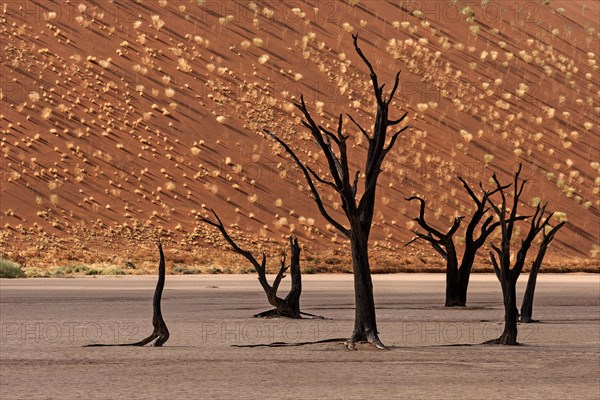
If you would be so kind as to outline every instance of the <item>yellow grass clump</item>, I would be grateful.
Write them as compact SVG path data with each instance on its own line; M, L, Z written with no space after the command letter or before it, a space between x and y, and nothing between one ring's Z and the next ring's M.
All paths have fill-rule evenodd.
M152 25L157 31L161 29L165 24L165 22L161 19L159 15L152 15L151 18Z

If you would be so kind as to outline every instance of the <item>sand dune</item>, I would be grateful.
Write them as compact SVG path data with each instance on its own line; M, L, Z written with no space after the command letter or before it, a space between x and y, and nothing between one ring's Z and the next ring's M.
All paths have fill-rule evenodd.
M216 208L245 244L278 252L277 243L291 233L298 235L307 256L346 255L346 244L320 216L307 193L302 177L279 147L260 133L266 127L288 139L320 171L324 165L291 103L302 93L321 124L333 124L339 113L349 112L364 125L371 125L374 108L366 70L351 47L351 33L360 33L361 46L389 87L397 70L402 70L402 82L394 113L408 112L411 126L383 167L373 238L373 254L420 259L430 254L429 248L401 249L410 238L415 209L402 199L412 194L426 196L436 226L448 226L455 215L468 215L472 205L455 177L462 174L471 184L487 183L493 170L506 180L521 161L530 183L523 196L529 207L541 200L570 223L559 233L549 258L597 263L599 230L599 115L598 46L600 6L596 1L504 2L451 2L333 1L329 2L128 1L67 4L47 1L6 2L2 3L2 48L0 239L4 256L41 266L80 262L148 261L158 233L180 263L194 264L223 258L220 237L197 220L207 207ZM351 133L354 168L361 170L366 148L354 126L345 118L347 132ZM334 214L342 211L334 195L323 196Z

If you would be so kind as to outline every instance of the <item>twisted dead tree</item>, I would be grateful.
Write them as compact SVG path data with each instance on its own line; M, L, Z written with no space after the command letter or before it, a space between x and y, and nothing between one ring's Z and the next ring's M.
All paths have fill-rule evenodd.
M505 192L495 173L492 176L502 200L498 206L488 195L486 197L497 216L501 226L501 243L500 248L491 242L492 251L489 253L495 273L501 284L505 313L504 330L499 338L486 342L487 344L517 345L517 331L518 311L516 303L516 283L525 264L527 254L536 236L548 226L553 213L544 218L546 206L538 204L530 222L529 230L522 240L513 265L511 267L511 246L520 198L527 180L523 179L519 182L522 165L520 165L514 176L514 191L512 204L509 208Z
M428 233L425 234L414 230L416 237L407 243L405 247L418 240L424 240L430 243L434 250L440 254L446 262L446 282L445 303L446 307L466 306L467 298L467 293L470 276L477 252L485 243L490 234L501 224L497 221L493 222L493 215L488 216L479 228L479 236L476 237L476 229L489 209L486 205L487 200L486 196L490 196L498 191L498 189L485 191L481 197L477 196L472 189L463 178L459 177L464 187L476 205L475 209L465 231L465 245L461 260L459 265L458 257L454 240L454 235L459 228L464 217L457 217L449 230L445 233L434 228L425 221L425 200L416 196L406 197L407 201L416 200L420 201L420 209L419 216L413 219ZM515 219L520 220L527 217L519 216ZM511 185L502 186L503 191Z
M153 298L153 319L152 317L153 330L152 334L139 342L123 344L93 344L87 345L87 347L110 346L144 346L154 341L154 347L161 347L168 340L170 335L166 324L162 316L161 307L162 292L163 292L165 280L165 261L162 246L159 239L158 244L159 255L160 257L158 275L158 279Z
M338 117L337 132L333 132L318 124L312 117L306 105L303 96L295 105L303 115L302 125L308 129L317 146L325 157L330 177L321 176L306 163L301 160L287 142L267 129L263 131L282 146L301 171L309 187L313 198L322 216L345 237L350 241L353 265L355 298L355 320L353 332L346 344L349 349L355 349L355 343L367 342L380 348L385 348L378 336L368 246L374 211L377 184L383 160L393 147L399 136L410 127L405 126L394 132L388 140L388 128L401 124L406 117L407 113L396 119L389 119L389 108L399 85L400 71L396 74L394 84L387 98L383 92L384 85L379 84L378 77L371 64L358 45L358 35L353 35L353 42L355 50L368 69L375 97L377 109L372 135L350 115L347 116L356 126L365 139L368 147L364 173L364 187L362 195L357 199L361 171L351 173L347 149L347 141L350 136L344 133L342 114ZM315 184L320 184L339 194L348 226L335 219L329 212L322 201L320 192Z
M548 246L553 240L555 235L567 222L563 221L551 228L549 232L546 232L546 228L542 231L543 237L536 257L532 264L531 269L522 303L521 310L520 321L524 323L532 323L537 321L532 319L533 305L534 296L537 280L537 276L542 264Z
M212 208L210 210L216 220L202 217L202 221L218 229L224 238L230 245L236 253L240 254L252 264L258 275L258 279L267 296L268 302L275 308L255 315L253 317L273 317L302 318L303 315L319 317L314 315L306 313L300 311L300 297L302 289L300 266L300 250L297 238L290 236L291 258L291 262L290 266L286 266L286 255L282 256L280 268L271 286L266 279L266 257L264 252L260 264L251 253L239 247L231 237L216 212ZM288 269L291 269L291 289L286 297L282 298L277 295L278 288Z

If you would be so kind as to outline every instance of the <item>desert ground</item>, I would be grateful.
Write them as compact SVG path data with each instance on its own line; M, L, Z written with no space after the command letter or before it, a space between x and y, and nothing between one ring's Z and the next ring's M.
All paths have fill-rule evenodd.
M141 276L52 279L0 280L1 351L0 392L1 399L77 398L104 399L112 398L145 399L184 398L207 399L393 399L599 399L600 393L600 276L596 274L543 274L539 280L533 316L542 322L519 326L519 347L478 345L501 334L503 313L499 284L492 274L473 275L468 308L452 309L443 308L443 274L399 274L374 276L380 337L391 350L377 350L367 346L351 352L340 342L278 347L234 347L278 342L297 343L346 337L351 331L353 320L353 287L351 274L329 274L304 276L303 310L329 318L316 320L254 319L252 315L267 308L267 303L254 275L168 276L163 299L163 312L172 336L163 348L112 347L83 348L93 342L120 343L141 339L151 332L151 300L156 277ZM518 293L523 294L524 275Z

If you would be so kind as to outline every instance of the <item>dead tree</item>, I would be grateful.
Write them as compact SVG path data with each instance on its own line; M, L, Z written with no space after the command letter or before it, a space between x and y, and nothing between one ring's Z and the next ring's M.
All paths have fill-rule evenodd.
M488 216L479 229L479 236L475 238L477 227L483 218L489 210L486 206L486 197L496 193L498 189L485 191L480 199L463 178L459 177L464 187L477 206L465 230L465 245L461 260L459 265L456 247L454 241L454 235L457 231L464 217L457 217L449 230L445 234L430 226L425 220L425 200L414 196L405 199L408 201L417 200L421 203L419 216L413 219L428 233L426 234L417 231L413 231L417 236L404 246L407 246L419 239L429 242L432 246L446 261L446 288L445 307L466 306L467 298L467 293L470 276L477 252L485 243L490 234L499 226L500 222L493 222L493 215ZM518 215L517 220L524 219ZM510 185L501 188L507 189Z
M154 347L161 347L168 340L170 335L165 322L162 316L161 307L161 301L165 280L165 261L162 246L160 240L158 242L158 248L160 257L158 275L158 279L153 298L153 319L152 317L153 330L152 334L139 342L123 344L94 344L88 345L88 347L109 346L144 346L154 341Z
M440 254L445 260L447 265L446 272L446 292L445 307L461 306L465 305L459 303L458 292L459 271L457 253L453 238L454 235L460 226L461 222L464 217L456 217L450 229L444 234L427 223L425 219L425 200L416 196L412 196L406 199L407 201L416 200L420 201L420 209L419 216L414 219L427 234L415 230L416 237L407 243L405 247L420 239L424 240L430 243L434 250Z
M566 221L562 221L548 232L544 230L542 232L543 235L541 244L536 257L532 264L530 273L527 284L526 290L523 299L521 310L520 321L524 323L532 323L537 321L533 320L532 317L533 303L538 273L540 269L548 246L553 240L555 235L566 223Z
M513 186L514 190L512 205L508 208L506 194L495 173L492 177L501 196L501 202L498 206L489 196L485 196L497 215L501 229L501 243L500 248L491 242L492 251L489 253L495 273L501 284L505 313L504 330L500 338L485 342L490 344L517 345L517 331L518 311L516 303L516 284L525 263L527 254L535 237L546 228L553 213L543 218L547 206L538 204L535 212L531 219L529 230L524 238L515 257L514 263L511 267L511 243L513 236L520 196L527 181L524 179L519 182L522 165L519 165L518 171L515 173Z
M291 265L286 267L286 256L282 256L280 268L271 286L266 279L266 257L264 252L260 264L251 253L239 247L231 237L224 226L221 220L215 211L210 209L216 221L206 218L200 218L206 223L217 228L236 253L240 254L252 264L258 275L258 279L267 296L268 302L275 308L255 315L253 317L277 317L300 318L304 315L315 316L300 311L300 297L302 289L300 266L300 250L297 238L290 236L291 258ZM285 298L280 298L277 293L280 283L289 267L291 270L291 288L288 294Z
M348 348L355 349L356 342L368 342L380 348L385 348L378 336L368 246L374 211L377 184L383 160L393 147L399 137L409 126L404 127L394 132L388 141L388 129L403 122L407 113L396 119L388 119L389 108L399 85L400 71L396 75L393 87L386 99L383 92L384 85L380 85L377 76L371 64L358 45L358 35L353 35L353 42L355 50L368 68L377 106L377 111L371 135L352 116L347 115L367 141L368 147L364 173L364 187L362 195L357 199L361 174L359 170L353 174L350 170L347 148L347 141L350 136L343 133L343 119L340 113L335 133L320 125L313 119L302 96L300 102L295 102L295 106L300 110L304 118L302 123L309 131L316 144L325 157L330 177L321 176L306 163L300 160L296 153L285 140L265 128L264 132L282 146L298 167L304 176L314 200L322 216L345 237L350 240L353 266L355 297L355 320L353 333L346 343ZM320 192L315 184L321 184L339 194L348 226L335 219L329 212L322 201Z

